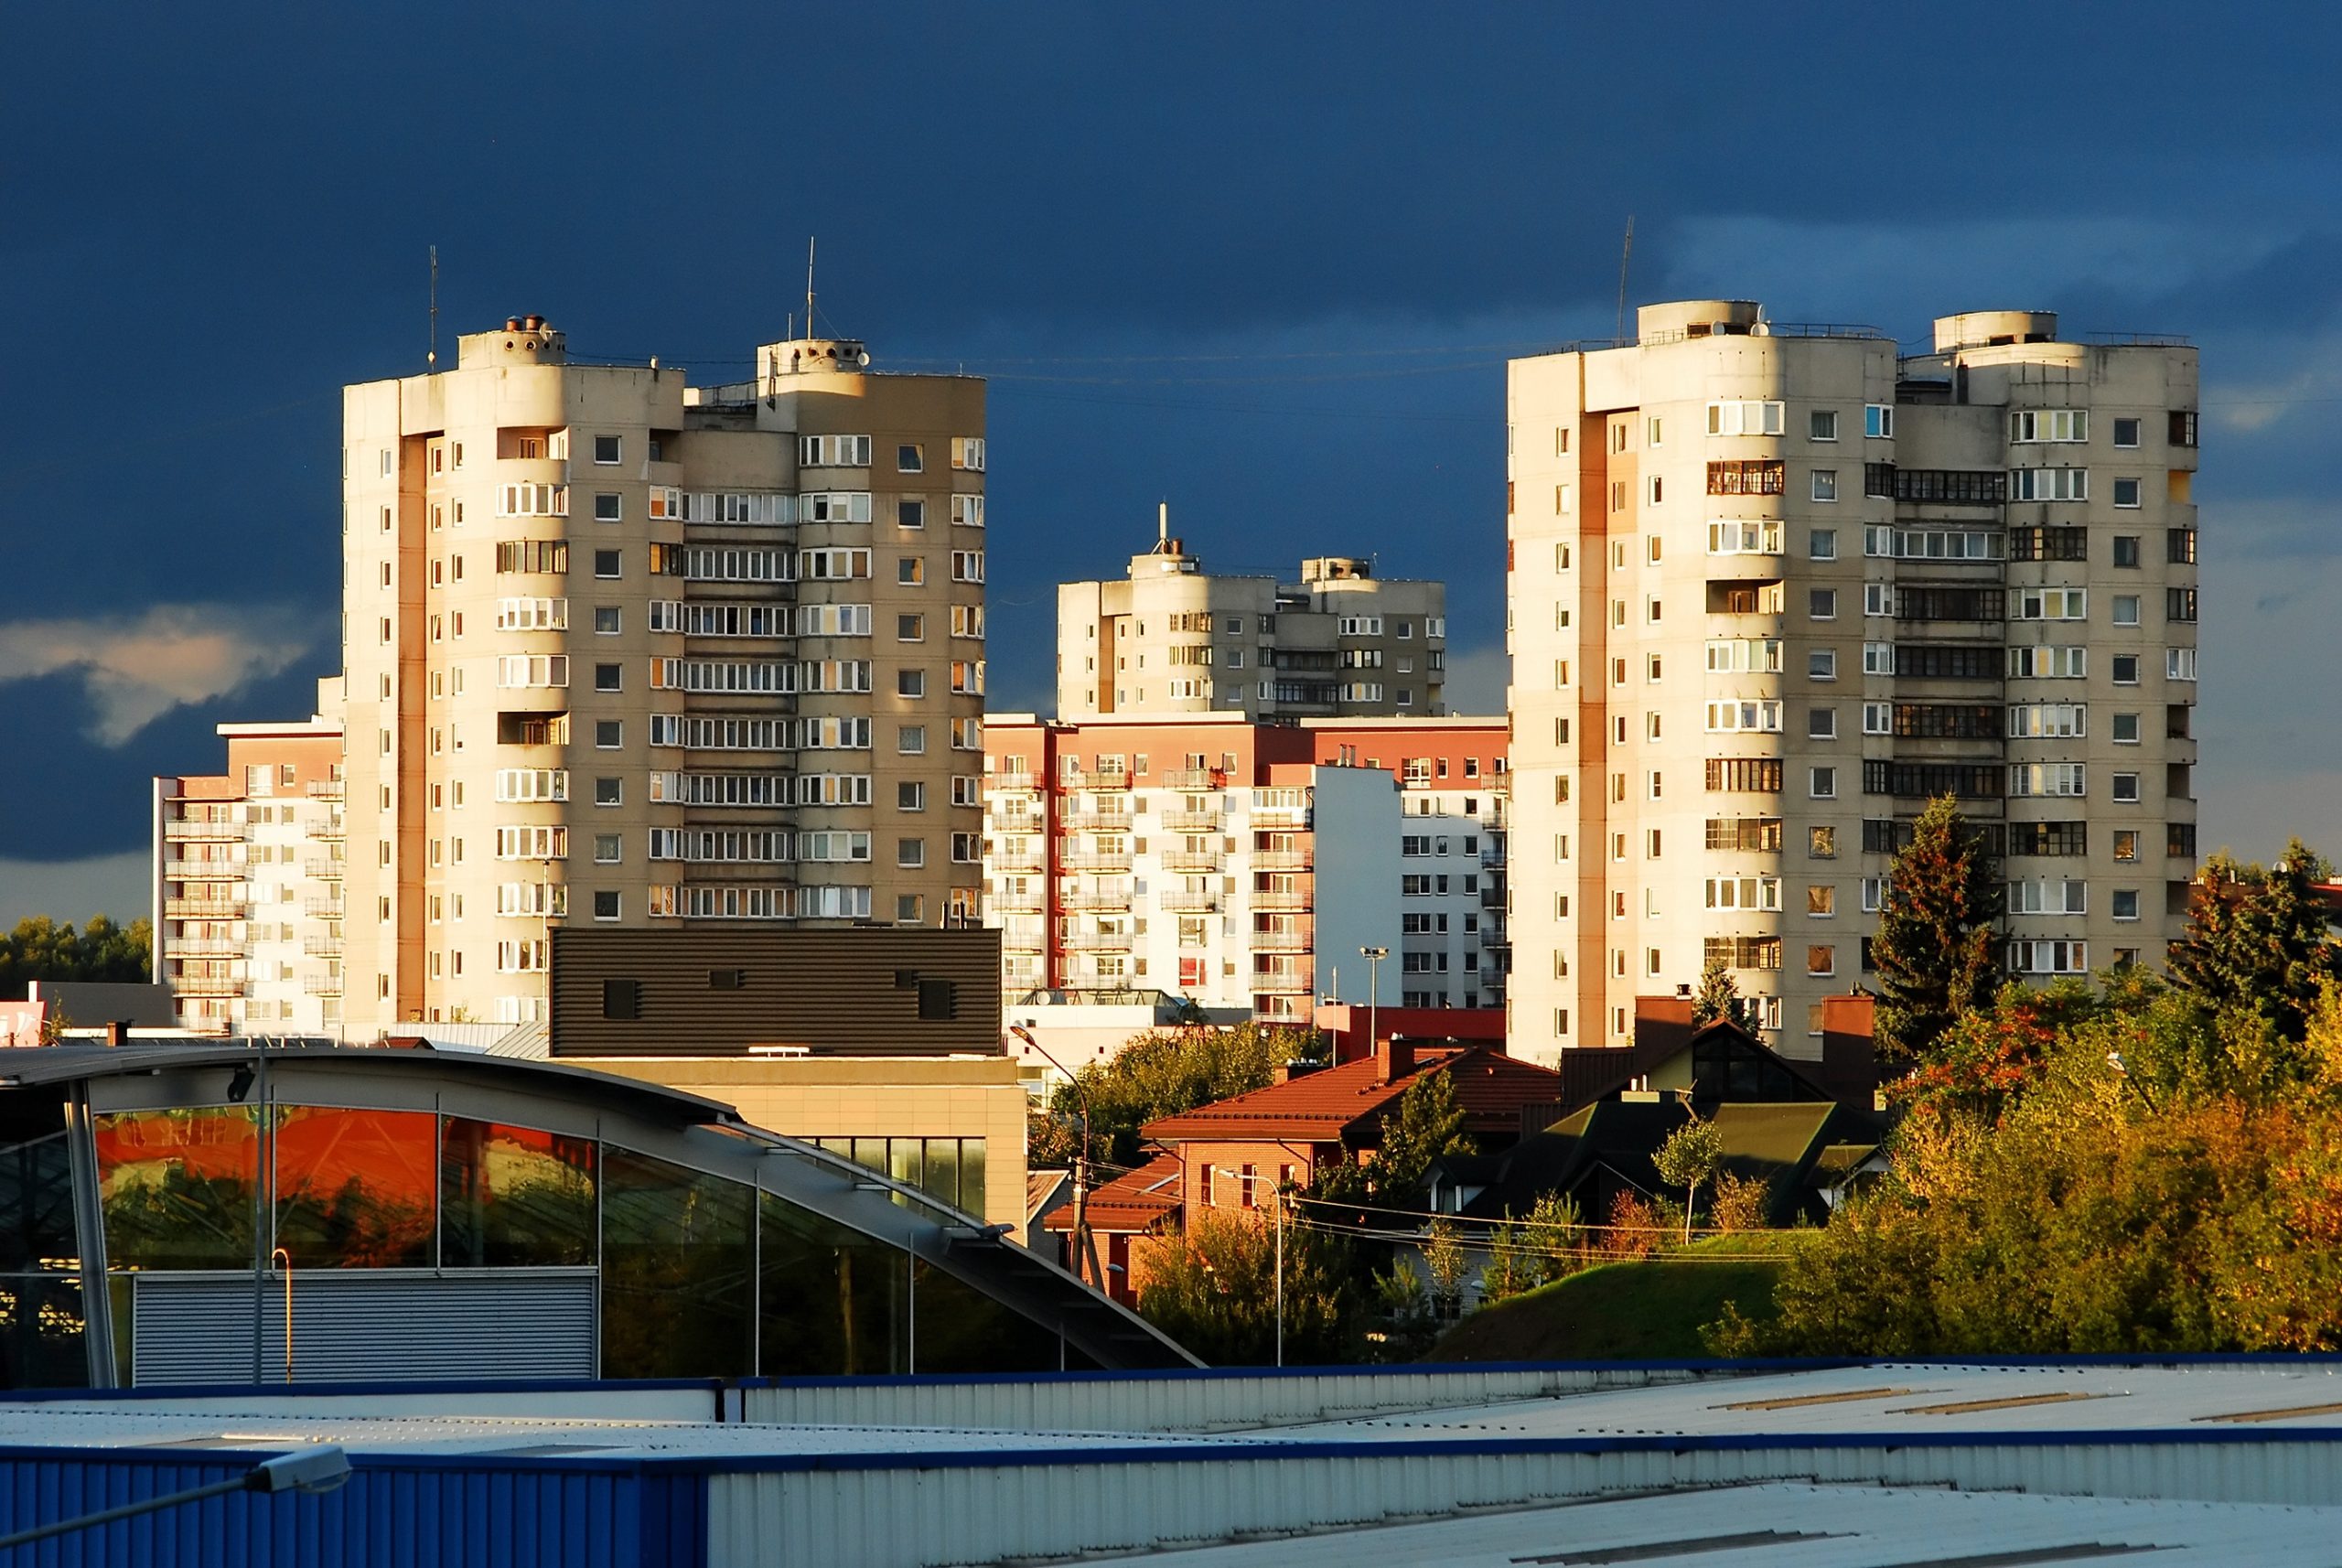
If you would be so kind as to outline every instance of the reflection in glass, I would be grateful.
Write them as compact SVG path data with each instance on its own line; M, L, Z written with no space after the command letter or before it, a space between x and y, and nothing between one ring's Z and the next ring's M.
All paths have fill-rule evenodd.
M443 1267L575 1266L594 1262L596 1148L594 1140L463 1118L446 1119L442 1147L443 1197L441 1263Z
M750 1187L606 1145L603 1155L602 1376L611 1379L744 1375L751 1370L754 1326L754 1193Z
M253 1265L260 1142L255 1112L239 1105L102 1113L92 1117L109 1267L140 1269L250 1268Z
M1060 1336L922 1258L914 1263L917 1325L917 1369L919 1374L1060 1369Z
M760 1201L760 1372L765 1376L893 1374L908 1371L909 1344L908 1253L766 1192Z
M89 1379L84 1343L84 1316L81 1281L57 1275L0 1274L0 1388L75 1388L87 1386Z
M0 1096L0 1271L73 1270L79 1266L62 1091L27 1090Z
M275 1209L274 1245L286 1249L296 1269L430 1266L435 1212L436 1116L432 1112L288 1106L276 1109L273 1159Z

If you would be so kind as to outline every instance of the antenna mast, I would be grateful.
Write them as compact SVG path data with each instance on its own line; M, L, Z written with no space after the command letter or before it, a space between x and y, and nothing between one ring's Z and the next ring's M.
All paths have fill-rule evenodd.
M1628 293L1628 264L1630 260L1634 228L1634 218L1630 213L1627 219L1620 270L1617 323L1615 338L1617 342L1624 343Z
M427 370L435 371L436 351L438 256L435 244L429 247L429 339L427 354Z
M815 336L814 320L814 304L815 238L809 235L806 295L806 336L809 340Z

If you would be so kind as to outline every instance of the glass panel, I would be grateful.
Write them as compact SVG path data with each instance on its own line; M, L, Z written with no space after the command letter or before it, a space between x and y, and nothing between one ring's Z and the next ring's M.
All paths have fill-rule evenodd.
M1057 1370L1060 1366L1060 1337L922 1258L914 1262L917 1323L916 1369L921 1375L962 1372Z
M603 1155L602 1376L612 1379L747 1375L751 1369L753 1329L753 1189L641 1155L606 1146Z
M0 1388L81 1388L89 1382L84 1346L84 1317L81 1281L57 1275L0 1275Z
M921 1187L923 1173L920 1139L913 1138L895 1138L889 1144L887 1164L882 1167L896 1182L913 1188Z
M857 1137L851 1140L851 1158L856 1163L881 1173L887 1172L887 1140L882 1137Z
M962 1140L960 1144L961 1175L960 1187L960 1207L966 1213L980 1219L986 1217L985 1160L986 1147L983 1139L972 1138Z
M69 1157L64 1131L64 1105L62 1093L25 1090L0 1096L0 1271L75 1269L79 1264Z
M462 1118L446 1119L442 1144L442 1267L589 1265L595 1258L596 1145L593 1140Z
M252 1268L253 1262L260 1142L255 1110L242 1105L104 1113L93 1117L109 1268L136 1269Z
M959 1147L957 1140L947 1138L924 1139L924 1159L920 1187L930 1196L948 1205L959 1207ZM912 1140L915 1146L921 1141Z
M430 1266L435 1218L436 1118L434 1113L286 1105L277 1109L272 1162L276 1201L274 1245L285 1248L297 1269Z
M766 1376L895 1374L909 1369L909 1254L768 1193L760 1198L760 1372Z

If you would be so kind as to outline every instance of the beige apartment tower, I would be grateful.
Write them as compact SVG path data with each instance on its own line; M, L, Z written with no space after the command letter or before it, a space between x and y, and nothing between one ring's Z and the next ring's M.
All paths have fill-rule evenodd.
M2050 313L1989 311L1939 319L1932 351L1899 359L1894 342L1869 329L1772 324L1748 301L1695 301L1641 309L1636 343L1516 360L1509 376L1509 545L1515 811L1510 1049L1536 1060L1569 1047L1624 1044L1638 993L1676 991L1720 955L1776 1045L1791 1056L1818 1056L1821 999L1870 982L1864 958L1892 854L1929 797L1953 794L2000 857L2008 894L2004 951L2009 972L2026 979L2159 960L2182 923L2195 857L2197 360L2194 349L2168 339L2061 340Z
M348 1013L353 1025L419 1020L529 1021L544 1015L549 922L639 927L972 923L977 914L984 662L984 384L973 377L878 374L859 342L801 338L757 348L753 381L693 388L679 367L570 363L561 332L533 316L461 338L456 369L345 389Z
M1297 583L1256 575L1214 575L1169 532L1166 508L1154 549L1132 558L1126 580L1063 583L1058 589L1058 716L1064 720L1214 713L1265 717L1444 716L1445 585L1436 582L1381 579L1367 558L1321 557L1303 561Z

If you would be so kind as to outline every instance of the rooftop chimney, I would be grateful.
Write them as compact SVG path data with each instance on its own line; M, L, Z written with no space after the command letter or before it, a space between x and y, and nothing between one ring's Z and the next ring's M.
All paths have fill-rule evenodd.
M132 1020L113 1020L106 1025L106 1045L110 1047L121 1047L130 1043Z
M1394 1037L1375 1041L1374 1050L1379 1068L1378 1079L1381 1083L1391 1083L1415 1071L1415 1056L1413 1042Z

